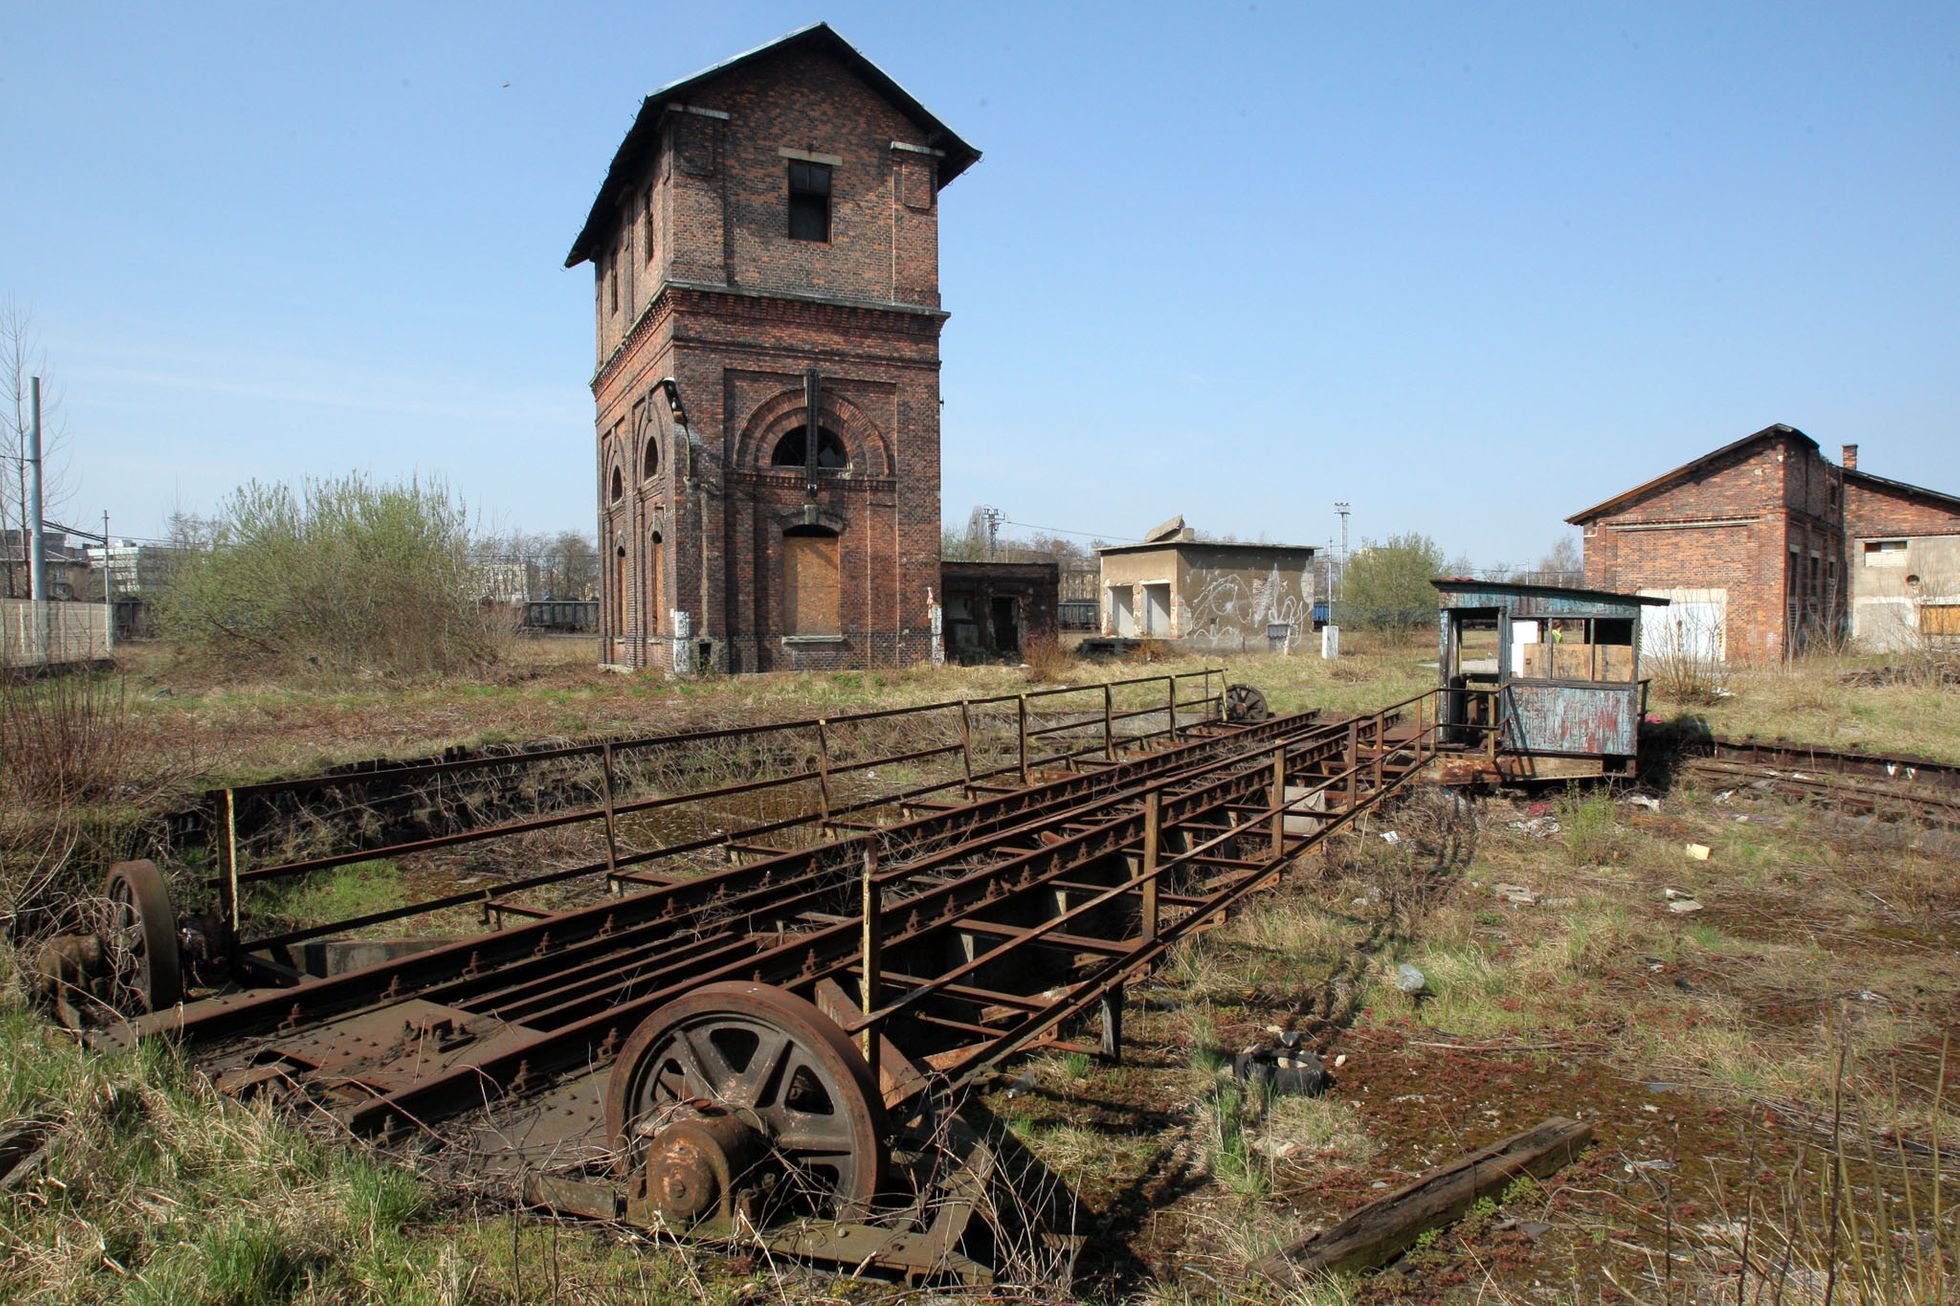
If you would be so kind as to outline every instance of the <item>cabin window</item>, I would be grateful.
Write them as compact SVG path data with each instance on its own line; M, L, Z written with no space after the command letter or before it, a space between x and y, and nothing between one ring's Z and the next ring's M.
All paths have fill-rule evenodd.
M783 543L783 610L785 634L795 636L835 636L841 634L838 534L822 527L806 526L787 529Z
M1868 567L1901 567L1906 564L1907 558L1908 541L1904 539L1867 541L1864 545L1864 564Z
M770 461L772 466L798 468L808 465L807 427L799 426L779 439L773 450ZM818 428L816 467L821 471L844 471L850 466L848 453L840 437L828 428Z
M1635 622L1630 618L1566 618L1535 620L1514 619L1511 624L1513 647L1513 670L1515 679L1541 681L1629 682L1634 679L1634 654Z
M788 235L793 239L821 242L830 241L831 195L831 169L829 165L791 159L788 164Z

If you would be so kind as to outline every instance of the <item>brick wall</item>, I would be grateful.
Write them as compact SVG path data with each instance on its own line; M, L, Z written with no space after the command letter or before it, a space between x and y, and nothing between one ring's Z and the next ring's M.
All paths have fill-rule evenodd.
M1853 474L1845 478L1845 525L1847 534L1854 539L1876 537L1934 535L1960 532L1960 510L1933 498L1921 496Z

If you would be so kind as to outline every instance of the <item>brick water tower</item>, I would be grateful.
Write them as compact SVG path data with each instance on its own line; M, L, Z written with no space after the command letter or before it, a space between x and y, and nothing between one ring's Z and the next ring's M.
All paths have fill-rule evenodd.
M980 155L828 26L819 23L661 89L644 100L565 263L594 265L599 543L602 556L601 660L618 665L742 671L903 665L930 655L929 594L936 586L940 535L939 383L938 192Z

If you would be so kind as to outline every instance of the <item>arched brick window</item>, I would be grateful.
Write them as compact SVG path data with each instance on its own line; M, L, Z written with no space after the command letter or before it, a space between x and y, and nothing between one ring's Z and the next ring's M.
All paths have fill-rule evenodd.
M622 469L616 464L611 471L610 484L610 500L614 503L619 503L624 499L625 487Z
M785 531L783 545L783 616L785 633L792 635L840 635L839 542L836 532L821 526L796 526Z
M781 437L775 445L770 461L772 466L797 468L807 466L807 428L799 426ZM841 438L829 428L819 427L816 465L819 471L839 471L848 470L850 463L848 451Z
M641 474L643 479L651 479L658 474L660 460L657 436L649 436L644 445Z

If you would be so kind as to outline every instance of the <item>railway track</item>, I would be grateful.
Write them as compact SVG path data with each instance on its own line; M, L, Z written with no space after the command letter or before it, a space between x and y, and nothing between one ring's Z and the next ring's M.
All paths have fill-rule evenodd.
M1195 723L1147 745L1108 749L1030 774L1030 783L967 782L958 800L911 799L905 818L880 826L827 822L828 840L683 879L621 883L622 895L338 975L224 993L115 1023L94 1036L115 1042L168 1036L228 1093L269 1094L410 1151L450 1176L520 1201L710 1239L748 1232L783 1253L929 1278L985 1281L1007 1238L993 1194L1006 1172L996 1144L959 1117L960 1096L1006 1059L1094 1017L1105 1056L1121 1057L1123 992L1180 941L1276 878L1287 863L1390 795L1435 755L1423 696L1360 719L1330 723L1308 714L1256 721Z
M1691 746L1683 765L1692 772L1716 783L1731 783L1792 797L1818 801L1858 814L1887 819L1907 819L1948 828L1960 828L1960 767L1916 758L1824 749L1805 746L1714 738Z

